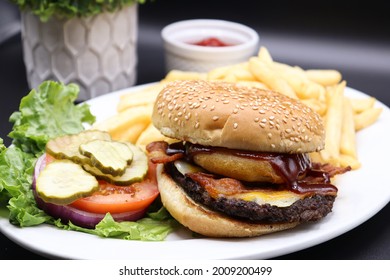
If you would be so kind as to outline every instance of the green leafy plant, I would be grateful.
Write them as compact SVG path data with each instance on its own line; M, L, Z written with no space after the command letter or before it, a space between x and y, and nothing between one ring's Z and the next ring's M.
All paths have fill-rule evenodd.
M25 10L29 10L36 15L39 16L42 21L46 21L52 17L55 16L62 18L84 17L95 15L106 11L111 12L115 11L123 7L138 3L143 4L148 0L9 0L19 6L20 9Z

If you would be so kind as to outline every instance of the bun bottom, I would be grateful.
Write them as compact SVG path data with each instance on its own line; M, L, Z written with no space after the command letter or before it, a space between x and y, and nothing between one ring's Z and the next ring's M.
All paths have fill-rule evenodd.
M170 175L165 172L162 163L157 166L157 177L161 199L164 206L175 219L184 226L199 234L210 237L253 237L293 228L299 224L298 222L290 223L268 224L253 223L237 220L208 209L200 205L194 201L183 191L181 187L177 185Z

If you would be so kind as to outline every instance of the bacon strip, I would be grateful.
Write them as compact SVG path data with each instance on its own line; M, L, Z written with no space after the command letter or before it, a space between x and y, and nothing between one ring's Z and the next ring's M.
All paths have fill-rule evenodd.
M315 170L319 170L323 172L327 173L330 178L334 177L334 176L343 174L349 171L351 171L351 167L350 166L344 167L337 167L327 163L326 164L316 163L312 163L312 169Z
M231 178L225 178L217 179L211 174L200 172L196 172L194 173L187 173L186 176L187 176L196 182L201 186L208 192L211 197L216 198L221 195L225 195L227 196L236 194L240 193L244 193L249 191L244 185L241 181Z
M180 159L184 157L184 153L178 153L170 155L167 155L166 150L167 152L168 147L168 143L164 141L158 141L150 143L145 147L148 152L152 163L157 164L163 164L174 161Z

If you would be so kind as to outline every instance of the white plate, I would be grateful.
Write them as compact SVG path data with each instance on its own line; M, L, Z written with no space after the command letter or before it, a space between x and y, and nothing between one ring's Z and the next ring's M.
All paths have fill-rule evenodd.
M169 235L166 241L160 242L143 242L101 238L93 235L72 231L66 231L47 225L24 228L15 227L9 223L4 209L0 211L0 230L10 239L24 247L39 254L55 258L76 259L263 259L276 257L310 247L332 239L358 226L370 218L383 208L390 200L390 188L381 179L383 175L388 173L388 166L386 162L390 155L389 149L382 149L390 144L390 109L378 101L377 106L383 107L383 112L376 123L357 134L358 152L362 164L361 168L338 177L336 184L340 190L334 206L333 212L319 222L303 225L291 230L255 238L229 239L193 238L190 233L185 230L179 230ZM101 120L115 114L116 106L120 95L139 88L134 87L129 89L120 91L90 100L91 111ZM364 93L347 87L346 95L356 97L367 97Z

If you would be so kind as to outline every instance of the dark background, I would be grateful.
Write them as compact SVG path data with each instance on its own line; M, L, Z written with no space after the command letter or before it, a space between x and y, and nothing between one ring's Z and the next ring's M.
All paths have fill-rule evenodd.
M139 7L138 84L157 81L163 78L165 74L163 50L160 32L165 25L175 21L194 18L210 18L230 20L245 24L255 29L260 34L260 44L266 46L275 60L304 68L327 68L336 69L341 72L349 87L355 88L375 97L388 106L390 105L390 92L388 92L390 76L390 16L385 1L361 1L361 3L346 1L255 1L244 0L234 1L207 1L201 0L193 1L155 0ZM7 118L17 109L21 98L29 92L26 80L20 40L19 10L5 0L0 0L0 135L8 146L10 140L6 136L12 127ZM390 259L390 228L389 224L390 206L388 205L371 219L355 229L332 240L306 250L280 257L282 259ZM0 259L36 259L41 257L21 248L0 234Z

